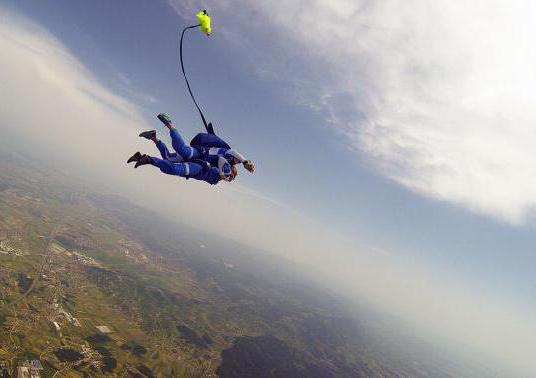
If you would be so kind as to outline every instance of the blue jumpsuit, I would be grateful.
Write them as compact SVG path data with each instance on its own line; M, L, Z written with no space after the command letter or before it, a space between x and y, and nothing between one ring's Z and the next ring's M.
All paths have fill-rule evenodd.
M160 159L155 157L151 157L151 164L159 168L165 174L191 178L207 182L213 185L218 183L221 179L219 169L214 167L206 168L199 164L191 162L174 163L170 161Z
M239 153L235 150L231 149L225 142L221 141L218 137L214 136L228 147L210 147L203 144L199 145L194 143L198 140L200 134L194 138L191 145L187 145L176 129L171 129L170 134L173 147L178 154L170 154L166 152L173 159L182 157L185 160L200 159L206 161L213 167L217 166L221 169L222 160L220 157L224 158L229 165L233 165L243 163L246 159ZM164 151L167 151L167 149L164 144Z
M231 175L231 164L221 156L215 159L211 157L210 160L212 163L209 168L202 165L191 161L197 159L208 161L208 159L202 159L210 155L205 154L197 148L187 145L176 129L171 129L170 134L172 141L172 145L176 153L171 153L162 141L157 141L156 145L163 159L151 157L151 164L159 168L165 174L187 177L207 182L211 184L217 184L221 179L221 174L226 175Z
M179 163L184 161L184 160L178 153L174 152L170 152L165 144L165 143L160 140L156 141L156 146L159 151L161 155L162 159L175 163Z

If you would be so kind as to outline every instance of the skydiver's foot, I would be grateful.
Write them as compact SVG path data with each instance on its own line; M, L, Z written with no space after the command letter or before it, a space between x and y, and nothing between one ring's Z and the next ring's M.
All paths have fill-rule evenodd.
M143 156L140 152L136 152L135 154L130 157L127 161L127 164L134 162L136 162Z
M170 118L166 114L162 113L160 114L158 114L157 117L166 127L170 127L172 126L172 122Z
M145 138L149 140L154 140L152 139L156 138L156 132L155 130L151 130L149 131L145 131L139 134L139 137L141 137Z
M144 165L151 164L151 160L150 156L146 155L142 155L137 161L135 165L135 168L137 168L140 166Z

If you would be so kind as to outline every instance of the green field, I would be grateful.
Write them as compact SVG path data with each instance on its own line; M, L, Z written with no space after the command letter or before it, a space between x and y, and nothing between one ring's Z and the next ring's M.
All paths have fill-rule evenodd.
M123 199L88 192L81 184L73 184L67 176L41 171L31 162L11 157L1 160L0 172L0 359L12 370L26 360L39 359L43 365L42 376L82 377L87 376L229 377L284 376L294 377L407 376L457 376L458 367L414 355L399 356L385 348L392 340L373 332L368 319L351 317L340 300L299 276L288 262L259 251L252 253L246 248L178 224L171 224L156 214L132 205ZM201 239L220 246L217 251L198 247ZM112 333L101 333L96 326L107 326ZM32 176L20 175L21 171L32 172Z

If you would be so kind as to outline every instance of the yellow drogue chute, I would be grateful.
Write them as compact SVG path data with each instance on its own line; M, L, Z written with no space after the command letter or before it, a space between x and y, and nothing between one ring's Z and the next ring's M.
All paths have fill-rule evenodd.
M197 18L199 22L199 26L202 32L205 33L208 37L211 33L211 20L206 10L200 10L196 15Z

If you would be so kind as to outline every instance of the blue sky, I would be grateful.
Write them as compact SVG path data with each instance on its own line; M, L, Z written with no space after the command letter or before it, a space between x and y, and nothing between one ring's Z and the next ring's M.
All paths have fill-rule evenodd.
M414 105L421 120L428 109L418 109L415 103L404 102L399 108L387 108L382 132L391 135L377 143L376 127L365 130L373 112L374 94L389 84L374 81L364 62L355 59L356 73L349 73L347 83L337 82L339 72L324 70L338 58L345 59L345 45L361 43L353 32L336 40L342 45L313 53L321 44L298 43L307 30L287 37L276 27L285 24L255 24L273 15L261 15L267 7L238 7L236 14L223 5L213 10L213 35L208 39L197 33L188 36L185 49L186 66L193 88L206 114L220 133L242 152L257 163L258 170L253 176L241 171L238 182L350 238L386 251L400 259L426 266L440 277L469 285L472 291L520 306L533 307L535 266L534 249L536 238L530 214L521 216L533 201L532 193L519 193L516 187L532 185L532 177L505 176L482 186L479 167L496 162L478 160L468 152L467 164L476 166L475 171L463 171L463 156L459 161L449 156L433 156L454 178L450 181L434 173L427 176L428 168L420 170L421 156L430 155L429 146L413 145L400 153L389 149L394 140L402 140L399 146L407 146L410 140L428 137L432 140L443 138L444 134L429 134L429 129L415 130L400 126L407 134L400 134L388 125L398 120L397 113ZM66 46L103 85L141 108L148 127L162 130L154 117L159 112L169 113L186 136L200 131L201 124L178 72L177 46L179 28L193 21L183 19L167 1L32 1L20 0L6 4L9 8L28 17L47 29ZM485 100L475 96L463 100L473 105L465 119L474 119L474 130L485 130L477 111ZM451 149L459 157L465 150L457 151L457 144L430 144L436 150ZM438 87L422 85L412 76L410 93ZM381 71L383 61L379 60L377 75L390 75L392 70ZM442 64L451 58L437 53L429 60L440 59ZM321 40L323 35L313 29L309 38ZM511 210L508 206L524 196L524 201ZM504 182L510 179L514 188L509 192ZM510 105L513 120L517 115L515 105ZM496 144L497 154L502 157L502 145ZM136 138L137 129L124 138ZM422 47L412 45L409 55ZM380 39L378 49L389 46ZM329 104L322 106L327 91ZM464 140L472 140L473 134L464 135ZM439 120L430 117L430 124L435 125ZM503 191L494 196L494 186ZM339 87L331 93L330 83ZM452 98L445 95L440 99L446 101Z
M214 35L209 39L196 35L188 36L185 59L194 90L208 115L220 132L242 151L257 162L259 170L252 178L244 172L240 178L242 183L350 236L358 235L360 239L396 254L403 254L404 258L428 261L439 269L463 274L470 282L483 279L497 290L511 290L528 296L534 293L534 266L533 247L536 243L532 228L525 226L517 227L412 193L377 174L364 158L361 162L344 144L344 137L325 126L322 113L293 103L288 99L290 87L258 76L241 55L247 52L218 36L218 15L214 14ZM45 26L69 48L107 86L142 106L146 111L148 128L159 128L152 115L163 111L171 114L187 136L195 133L201 125L186 92L183 81L177 75L177 29L191 20L182 20L165 1L98 2L46 1L19 1L10 5ZM266 55L277 54L267 46L256 46Z

